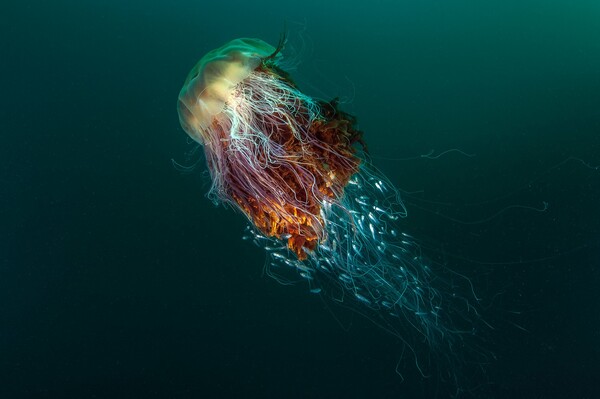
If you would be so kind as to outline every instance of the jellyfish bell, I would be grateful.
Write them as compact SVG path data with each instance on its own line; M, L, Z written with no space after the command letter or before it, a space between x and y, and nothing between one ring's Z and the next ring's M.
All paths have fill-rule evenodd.
M221 47L211 51L200 59L188 75L179 95L178 108L180 123L188 135L200 144L210 143L207 130L223 110L237 84L244 80L255 69L260 65L263 59L272 55L276 52L276 48L259 39L243 38L230 41Z

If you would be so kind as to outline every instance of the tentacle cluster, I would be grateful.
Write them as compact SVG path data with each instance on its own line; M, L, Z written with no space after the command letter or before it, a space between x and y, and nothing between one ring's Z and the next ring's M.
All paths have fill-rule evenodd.
M322 203L339 201L350 178L358 169L360 162L353 144L360 140L360 132L356 130L354 118L339 110L335 101L327 103L314 100L300 92L290 80L282 75L276 66L265 63L237 85L229 97L222 113L215 117L206 134L212 136L204 146L213 182L211 193L215 198L238 205L264 235L287 239L288 246L299 259L306 259L308 251L314 250L320 241L325 238L324 220L321 215Z

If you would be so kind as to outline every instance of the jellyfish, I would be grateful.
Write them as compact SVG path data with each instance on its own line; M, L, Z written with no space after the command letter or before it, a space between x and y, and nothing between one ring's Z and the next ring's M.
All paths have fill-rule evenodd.
M478 315L477 310L460 290L471 283L458 273L441 273L442 267L427 259L419 244L403 226L407 213L398 189L372 163L355 117L343 111L337 100L325 101L304 94L282 66L283 39L276 48L259 39L242 38L233 40L205 55L189 73L178 98L178 110L181 126L189 136L203 147L212 183L208 195L214 202L227 204L239 210L249 221L247 236L268 252L268 274L283 282L296 278L307 282L310 292L327 297L360 313L400 338L414 352L418 370L425 369L414 348L417 342L425 343L440 358L449 359L457 346L462 346L465 336L474 335L472 322Z

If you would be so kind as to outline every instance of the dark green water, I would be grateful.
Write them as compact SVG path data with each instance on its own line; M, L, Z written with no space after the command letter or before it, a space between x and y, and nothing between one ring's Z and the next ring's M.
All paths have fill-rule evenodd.
M401 362L404 382L394 373L403 349L396 339L353 313L333 307L332 313L302 285L285 288L262 274L265 252L241 240L245 219L231 210L215 207L203 196L209 185L203 164L188 175L173 168L171 158L185 164L190 147L178 121L175 101L188 71L204 53L235 37L258 37L275 44L286 20L292 44L285 54L300 63L293 73L301 87L314 96L345 98L345 109L357 115L375 163L403 190L409 213L405 228L428 245L434 254L471 279L494 329L485 343L496 358L471 382L473 398L600 398L600 290L600 170L592 168L600 163L600 3L593 1L399 1L310 1L298 2L89 2L83 1L32 2L4 5L0 17L0 182L0 398L21 398L390 397L447 397L447 386L420 377L409 360ZM420 156L434 150L433 156L455 148L473 157L454 151L435 159Z

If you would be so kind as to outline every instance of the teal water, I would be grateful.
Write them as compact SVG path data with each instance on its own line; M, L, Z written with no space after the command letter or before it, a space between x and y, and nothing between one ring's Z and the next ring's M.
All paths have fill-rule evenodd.
M357 115L375 164L403 191L409 214L405 225L435 256L471 279L493 329L484 341L493 356L460 397L517 398L599 397L600 256L600 136L600 6L597 2L479 1L408 1L198 2L26 2L6 6L0 17L1 62L0 153L0 397L13 398L401 397L447 397L452 389L433 377L422 378L403 355L399 341L349 310L326 306L302 284L285 288L262 274L265 252L241 240L246 221L232 210L214 206L204 196L210 182L202 163L190 174L176 170L170 159L188 165L200 159L179 125L175 102L187 73L202 55L232 38L250 36L276 43L285 27L291 36L286 55L296 66L291 72L306 93L325 98L340 96L347 111ZM395 374L399 363L404 379Z

